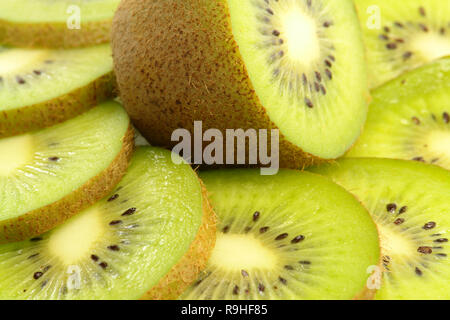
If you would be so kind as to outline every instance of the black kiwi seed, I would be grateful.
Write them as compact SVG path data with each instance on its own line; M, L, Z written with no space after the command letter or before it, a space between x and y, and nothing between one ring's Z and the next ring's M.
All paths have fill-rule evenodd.
M400 208L399 213L400 214L402 214L406 212L408 208L407 206L404 206Z
M261 212L257 211L255 213L254 211L253 217L253 221L255 222L259 219L260 215L260 213Z
M102 262L98 265L103 269L106 269L108 265L106 262Z
M399 218L395 220L394 223L394 224L399 225L403 223L404 223L405 220L401 218Z
M100 259L99 258L98 256L93 254L92 256L91 254L91 259L96 262Z
M42 73L42 71L38 70L33 70L33 73L36 75L41 75Z
M31 259L36 257L40 255L41 254L38 253L30 255L27 259Z
M412 121L417 125L420 125L421 123L420 119L419 119L416 117L412 117Z
M300 236L296 236L293 240L292 238L291 242L293 244L299 243L299 242L304 240L306 238L302 235L298 235Z
M423 30L421 31L428 32L429 32L429 30L427 26L423 24L419 24L419 27Z
M305 98L305 103L309 108L313 108L314 106L312 102L309 98Z
M281 277L279 277L280 282L285 285L287 284L287 280Z
M16 78L17 83L22 85L26 83L26 82L22 77L18 76Z
M397 49L397 44L395 43L388 43L386 46L387 49L392 50Z
M133 215L136 211L137 209L133 207L134 208L130 208L125 211L121 216L128 216Z
M386 206L387 211L391 213L395 213L396 209L397 209L397 205L395 203L391 203Z
M268 226L265 227L260 228L260 230L259 230L261 234L266 232L270 229L269 228Z
M55 156L51 157L49 157L48 160L51 161L55 162L60 160L60 158Z
M120 250L119 246L115 245L110 245L112 246L108 246L108 249L112 251L120 251Z
M272 33L273 35L277 37L280 36L280 32L278 30L274 30Z
M422 276L422 273L421 268L420 270L417 266L415 269L415 273L419 276Z
M229 226L225 226L222 231L223 233L227 233L229 231L230 227Z
M317 81L321 82L322 78L322 77L320 73L321 72L317 72L316 70L315 74Z
M288 237L288 233L284 233L279 235L274 239L278 241L281 240L286 239L284 238Z
M424 230L428 230L433 229L436 225L436 223L434 222L429 222L427 223L422 227Z
M233 293L234 295L238 295L239 293L239 288L236 284L235 287L233 289Z
M311 263L311 262L306 260L304 261L299 261L300 264L306 265L310 265Z
M431 254L432 252L432 248L427 246L422 246L417 249L417 250L419 253L426 254Z
M450 123L450 117L449 113L445 112L443 114L443 119L446 124Z
M419 156L417 157L415 157L411 160L421 162L425 162L424 158Z
M245 270L241 270L241 273L243 277L248 277L249 275L247 271Z
M413 53L414 52L408 51L404 53L403 56L404 60L406 60L412 57Z
M258 288L258 289L260 293L264 292L265 288L265 286L261 283L259 283Z
M32 242L38 242L43 240L44 239L40 237L36 237L29 240Z
M329 28L332 24L332 22L328 21L327 21L323 23L323 25L325 28Z
M112 226L117 225L122 223L122 221L120 220L114 220L110 222L109 225Z
M333 76L332 77L332 73L329 69L325 69L325 72L329 79L332 80Z
M386 26L382 29L387 33L391 32L390 31L390 28Z
M448 239L446 238L442 238L434 240L434 242L440 243L444 243L448 242Z
M35 272L33 276L34 279L37 280L43 276L43 272Z
M251 231L251 227L247 226L244 230L245 233L247 233Z
M424 8L423 7L419 7L419 12L421 16L425 17L426 16L426 12Z
M290 271L295 269L293 267L289 265L285 265L284 267L286 270L290 270Z
M110 202L115 200L120 196L118 194L114 194L114 195L110 197L107 201Z

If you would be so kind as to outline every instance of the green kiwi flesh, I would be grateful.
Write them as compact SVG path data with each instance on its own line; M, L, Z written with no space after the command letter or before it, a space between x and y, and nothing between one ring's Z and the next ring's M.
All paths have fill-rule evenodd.
M187 251L194 240L201 225L203 213L202 204L202 189L196 174L187 164L175 165L171 159L171 153L165 150L151 147L141 147L134 153L129 169L114 191L105 198L53 230L30 240L0 246L0 299L139 299L174 267Z
M450 2L439 0L416 0L400 1L378 0L355 0L363 30L364 40L367 47L367 55L369 67L369 81L372 88L377 87L409 70L416 68L439 58L450 55Z
M275 176L261 176L258 170L239 170L207 171L200 175L211 197L211 203L219 219L217 241L207 267L196 282L182 295L183 299L352 299L364 291L369 275L367 269L379 262L379 244L377 230L368 213L354 197L338 186L320 176L298 171L282 170Z
M77 47L108 42L112 18L120 0L46 0L1 0L0 5L0 43L10 45L24 47L52 47L56 48L67 47Z
M450 299L450 261L448 257L450 250L448 243L450 223L450 172L439 167L412 161L385 159L368 159L343 159L332 165L327 165L311 169L315 172L324 174L352 192L370 212L379 230L381 241L383 281L375 298L380 299L400 299L404 300L415 299Z
M0 139L0 242L19 241L44 232L72 216L85 206L89 205L105 196L114 186L125 172L132 149L132 135L129 128L130 122L125 110L116 102L107 102L75 118L52 127L18 136ZM90 191L86 194L79 194L80 190Z
M367 124L364 131L357 144L348 153L348 157L374 157L413 160L439 165L450 170L450 58L444 58L405 74L373 91L373 101L370 107Z
M60 50L34 49L24 49L0 47L0 137L10 136L46 127L66 120L114 96L114 82L111 50L109 44L80 49Z

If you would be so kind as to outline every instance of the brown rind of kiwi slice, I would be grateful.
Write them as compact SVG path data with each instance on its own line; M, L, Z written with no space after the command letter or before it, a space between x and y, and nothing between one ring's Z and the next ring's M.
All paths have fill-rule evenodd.
M37 48L67 48L82 47L92 45L101 44L109 42L110 38L111 20L93 22L83 25L81 29L77 30L72 30L67 27L66 23L61 23L57 24L53 23L13 23L4 20L0 20L0 38L2 44L10 46Z
M200 179L202 187L203 203L203 212L202 223L198 232L188 251L182 258L159 283L146 293L141 300L173 300L178 298L188 286L192 284L197 278L199 273L206 268L207 262L210 257L215 245L216 237L216 232L217 218L209 202L206 189Z
M83 87L51 100L27 106L22 108L5 110L0 112L0 138L13 136L51 126L65 121L83 113L99 103L108 100L117 96L115 74L111 72L100 77Z
M62 223L77 213L93 204L107 195L121 179L125 173L132 156L134 147L134 133L133 129L130 125L123 139L123 145L121 150L109 167L95 177L73 192L60 200L44 207L29 212L19 217L3 221L0 221L0 244L25 240L41 234L50 230L54 227Z
M122 100L135 125L152 144L168 147L176 144L170 139L173 131L181 127L193 132L194 121L201 120L205 129L214 128L224 133L229 129L269 129L269 142L271 129L280 129L280 166L290 168L304 168L314 163L327 162L343 154L353 143L361 130L367 107L368 91L363 59L363 47L353 3L345 1L337 8L328 11L336 21L346 20L343 27L338 22L332 40L337 33L341 37L334 43L338 47L351 36L355 56L351 67L339 56L322 57L323 52L319 54L317 65L305 66L309 78L306 85L302 85L302 73L295 83L302 89L281 87L279 92L274 89L273 96L281 97L282 103L264 104L261 98L265 94L263 89L256 93L255 84L259 77L250 75L247 63L252 59L248 57L245 62L243 51L236 38L240 31L233 30L232 16L237 10L230 14L230 1L183 1L145 2L133 0L128 0L121 3L113 21L112 39L115 68ZM292 5L313 17L311 12L320 7L320 12L329 3L304 1ZM257 8L249 9L251 1L242 1L242 8L253 20L265 13ZM351 70L352 76L339 82L345 84L352 83L351 89L338 93L341 89L337 79L349 75ZM321 31L334 29L328 20L317 24ZM284 101L292 92L293 103L288 106ZM269 6L269 1L259 1L255 7ZM260 65L269 74L272 66ZM248 23L252 30L257 29L252 21ZM352 98L344 98L351 90L353 94ZM295 59L300 61L303 56L296 54ZM348 130L338 130L339 126L344 126ZM342 28L346 29L346 36L343 36ZM301 92L307 90L309 98ZM279 3L272 0L270 5ZM284 35L274 30L274 34ZM285 89L286 95L279 93Z

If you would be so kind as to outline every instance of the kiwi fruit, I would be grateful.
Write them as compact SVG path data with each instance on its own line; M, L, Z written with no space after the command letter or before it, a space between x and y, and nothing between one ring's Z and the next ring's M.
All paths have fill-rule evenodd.
M219 219L216 245L206 268L200 275L197 281L184 292L181 298L192 300L212 299L216 300L249 299L334 299L368 298L374 293L366 287L370 273L366 270L378 264L380 251L377 229L366 209L349 193L327 179L307 172L284 170L273 176L261 176L258 169L233 169L202 172L200 176L210 195L210 201Z
M361 131L367 112L368 89L362 37L353 1L303 0L299 1L251 0L178 0L156 1L124 0L120 4L113 21L112 34L113 59L122 100L135 125L152 144L168 147L176 144L170 139L173 131L181 127L193 132L194 122L201 119L204 131L210 128L219 129L225 137L226 129L279 129L280 167L297 168L339 157L354 143Z
M374 88L408 71L450 54L450 2L439 0L416 0L400 1L378 0L356 0L355 3L357 7L363 31L364 39L367 49L367 56L369 72L369 85Z
M81 49L61 50L45 50L12 48L0 47L0 137L7 137L47 127L71 118L115 96L115 80L112 65L111 50L109 44Z
M448 257L450 250L448 243L450 220L450 172L439 167L412 161L388 159L365 158L367 159L343 159L332 165L324 165L310 170L325 175L340 184L355 195L369 211L378 227L381 240L383 281L376 295L376 299L401 299L405 300L426 299L450 299L449 285L450 281L450 261ZM356 239L364 238L365 234L360 234Z
M133 147L133 134L128 116L123 108L115 102L107 102L73 119L46 129L12 137L0 139L0 243L25 240L45 232L58 225L80 211L107 195L120 180L127 168Z
M190 283L204 266L214 245L215 235L215 216L203 194L202 187L195 172L187 164L175 165L171 160L171 152L151 147L139 147L135 153L125 176L109 195L55 229L30 240L0 246L0 299L128 299L177 297L180 291Z
M409 72L375 90L373 94L373 101L369 111L368 120L364 131L360 139L353 149L348 153L348 157L374 157L413 160L439 165L450 170L450 104L450 58L444 58Z
M1 0L0 5L0 43L11 46L49 48L60 48L77 47L105 43L109 41L112 18L120 0L5 0Z

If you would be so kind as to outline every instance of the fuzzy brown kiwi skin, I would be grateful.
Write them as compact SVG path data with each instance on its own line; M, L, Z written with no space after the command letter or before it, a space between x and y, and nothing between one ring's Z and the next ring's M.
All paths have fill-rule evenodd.
M206 265L215 245L216 237L216 227L217 223L216 216L208 200L207 192L200 180L202 186L203 206L203 210L202 223L196 236L189 249L181 259L171 270L165 277L160 280L158 284L148 291L142 298L142 300L176 300L193 282L197 280L199 273L206 268Z
M85 86L51 100L36 104L15 109L0 111L0 138L9 137L52 126L77 116L103 102L111 99L117 97L117 87L114 72L111 71L93 81Z
M58 201L41 208L31 211L19 217L2 221L0 223L0 244L22 241L35 237L48 231L61 224L74 215L87 208L108 195L115 186L119 183L126 171L130 162L134 148L134 130L130 124L123 138L122 148L119 153L110 165L106 169L77 189L68 195Z
M81 29L69 29L65 23L13 23L0 19L0 43L10 46L32 48L72 48L90 46L109 42L110 38L111 20L100 21L96 22L91 22L81 25Z
M256 94L239 51L238 46L233 37L227 3L223 0L175 0L159 1L123 0L119 6L113 21L112 34L113 56L120 94L125 107L136 126L152 144L170 148L177 143L171 141L171 135L174 130L181 127L193 131L193 122L202 119L204 129L217 128L224 134L226 129L277 129L275 125L270 119ZM291 143L280 133L280 167L297 169L328 161L307 153ZM139 30L131 35L130 30Z

